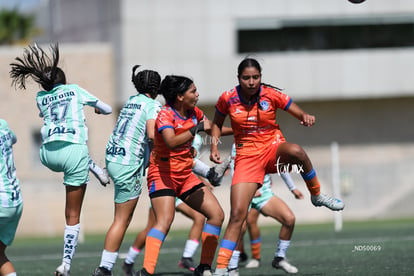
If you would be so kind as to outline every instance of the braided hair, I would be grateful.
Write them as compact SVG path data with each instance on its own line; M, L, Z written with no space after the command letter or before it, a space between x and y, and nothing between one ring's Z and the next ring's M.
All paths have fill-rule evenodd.
M150 70L145 70L141 71L136 74L135 73L136 69L141 66L139 65L135 65L132 69L132 82L138 92L139 93L143 94L147 94L147 93L151 96L154 100L159 93L159 89L161 80L161 78L158 72Z
M170 75L168 75L162 80L160 90L165 99L168 104L173 105L175 102L178 95L183 95L189 88L193 82L190 78L182 76Z
M11 66L10 76L12 79L12 86L18 87L22 89L26 89L26 81L29 76L36 82L42 86L42 88L49 92L57 84L66 84L66 79L65 74L62 69L58 67L59 59L59 52L58 43L50 45L51 57L40 47L36 44L28 46L24 51L22 58L18 57L15 58L16 62L10 64Z

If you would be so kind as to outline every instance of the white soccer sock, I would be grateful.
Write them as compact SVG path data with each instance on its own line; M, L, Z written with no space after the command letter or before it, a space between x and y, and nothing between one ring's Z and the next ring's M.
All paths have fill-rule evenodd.
M238 264L240 255L240 251L236 250L234 250L232 254L231 258L228 265L228 269L231 270L229 269L234 269L238 267Z
M77 225L68 226L70 225L65 225L64 236L64 243L63 258L63 262L68 269L70 268L71 262L75 253L77 245L80 228L80 224L75 224Z
M275 257L280 257L284 258L286 257L286 253L290 244L290 240L279 240L277 246L277 248L275 252Z
M183 254L184 259L185 258L191 258L194 254L198 247L199 243L199 241L197 240L187 240L185 246Z
M111 271L116 261L118 256L118 252L110 252L106 250L103 250L101 258L100 267L103 267Z
M141 250L131 246L128 251L127 256L124 263L131 264L135 263L135 261L138 255L140 254Z
M206 178L208 173L210 169L210 167L200 160L199 159L195 159L195 163L193 168L192 169L193 172L198 175Z
M11 272L13 273L10 273L4 276L17 276L16 272Z

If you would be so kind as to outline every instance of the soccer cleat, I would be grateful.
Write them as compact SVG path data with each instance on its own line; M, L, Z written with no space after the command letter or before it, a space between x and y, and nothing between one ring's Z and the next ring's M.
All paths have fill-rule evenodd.
M213 276L229 276L228 269L226 268L216 268L215 272L214 272Z
M211 276L213 275L211 270L211 266L207 264L200 264L195 269L193 273L194 276Z
M221 181L231 161L231 156L228 156L222 163L215 166L211 168L210 169L207 175L207 178L212 185L215 186L219 186L221 185Z
M298 271L298 269L294 266L289 263L285 258L279 257L275 257L272 262L272 266L277 269L281 269L287 273L290 274L296 274Z
M97 267L92 275L93 276L112 276L112 272L109 270L103 267Z
M136 276L152 276L153 274L148 273L146 269L144 268L140 269L142 270L136 272L135 275Z
M58 267L57 267L54 274L57 276L70 276L70 270L69 265L65 265L65 263L63 263Z
M238 268L239 267L235 268L228 269L228 275L231 276L239 276L239 272Z
M256 268L260 267L260 259L254 259L254 258L250 260L249 261L246 265L245 267L248 268Z
M190 271L194 271L195 270L195 266L192 258L190 257L191 258L182 257L180 261L179 262L179 267L190 270Z
M245 252L241 252L239 258L239 263L243 263L247 261L248 257L246 253Z
M322 206L324 206L334 211L338 211L343 210L345 206L344 203L340 200L329 196L324 194L320 194L316 196L312 195L311 197L311 201L313 205L317 207Z
M125 276L134 276L133 265L135 264L129 264L124 261L122 265L122 269L124 273Z

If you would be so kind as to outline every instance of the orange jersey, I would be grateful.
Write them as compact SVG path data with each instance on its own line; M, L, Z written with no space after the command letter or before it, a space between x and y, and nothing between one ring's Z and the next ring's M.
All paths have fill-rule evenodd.
M193 158L190 151L192 143L192 139L177 148L171 149L166 145L161 133L164 129L169 128L173 129L176 136L190 129L204 119L204 113L197 107L189 112L187 116L183 117L170 106L167 104L162 108L157 117L155 124L155 128L154 147L152 151L150 161L152 165L158 166L159 171L167 173L170 172L191 172L193 162Z
M234 134L236 149L236 155L256 155L260 153L276 140L283 137L278 124L276 122L276 115L277 109L287 110L292 102L291 98L285 94L273 88L261 84L260 89L260 103L254 102L250 104L244 102L239 96L239 91L240 87L238 86L231 90L223 93L218 100L215 106L217 111L224 116L229 115Z

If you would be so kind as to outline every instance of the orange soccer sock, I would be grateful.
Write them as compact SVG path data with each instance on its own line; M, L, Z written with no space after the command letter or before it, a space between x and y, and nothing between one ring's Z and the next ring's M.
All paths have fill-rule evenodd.
M165 238L165 234L160 231L156 229L152 228L148 233L146 239L145 254L143 266L149 274L154 274L155 269L158 257L160 250L161 247Z
M259 237L260 238L253 241L251 241L251 246L252 258L259 260L260 260L261 256L261 238Z
M313 168L307 173L302 173L301 175L305 182L310 193L310 194L315 196L320 194L320 184L316 175L316 173L314 169Z
M202 249L201 253L200 264L207 264L211 266L212 262L213 262L215 253L217 248L219 236L220 236L221 227L219 226L209 225L211 224L206 223L203 230L202 235Z
M221 243L221 246L219 250L217 261L217 269L220 269L227 268L233 252L237 245L237 242L234 242L229 240L225 240L223 239Z

